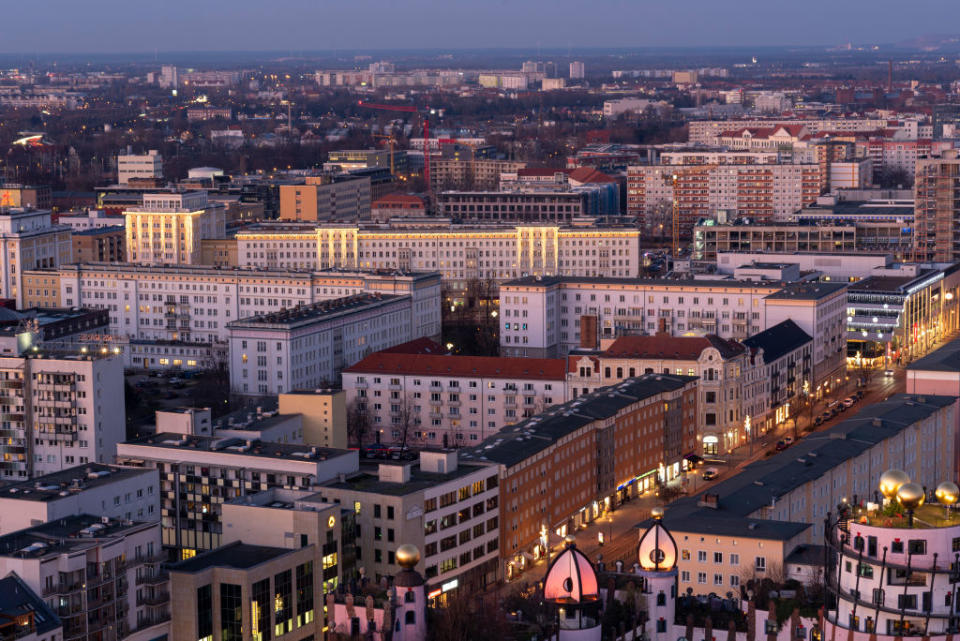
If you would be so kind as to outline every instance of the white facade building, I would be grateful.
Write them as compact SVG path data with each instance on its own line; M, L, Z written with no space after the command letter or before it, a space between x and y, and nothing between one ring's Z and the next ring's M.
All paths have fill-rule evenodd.
M189 192L167 192L144 194L142 206L125 210L126 244L127 261L141 265L156 264L197 264L201 262L201 240L223 238L225 234L225 211L223 205L208 202L206 191Z
M336 382L342 369L357 362L369 353L400 344L416 338L412 297L363 294L229 322L229 367L232 392L245 395L275 395L289 391L325 387Z
M104 227L116 226L120 226L124 225L125 221L123 217L115 215L108 215L104 210L90 209L86 213L76 212L70 212L62 214L58 218L58 224L70 227L75 232Z
M121 185L127 185L131 179L161 179L163 175L163 159L157 150L151 150L146 154L139 155L133 154L117 155L118 183ZM176 82L174 68L174 83Z
M583 79L585 76L585 67L583 61L574 61L569 64L569 78L573 80Z
M456 447L476 445L505 426L530 417L566 400L565 362L561 359L526 359L395 352L376 352L344 370L341 381L349 407L368 416L373 440L380 443L435 447Z
M46 357L41 353L34 357L0 357L0 408L5 412L2 425L3 439L0 444L0 480L21 480L86 463L109 463L113 461L117 444L125 438L125 406L123 390L123 368L119 357Z
M73 249L70 228L52 224L50 210L17 209L0 209L0 297L16 299L18 309L23 307L22 275L24 270L55 267L72 262Z

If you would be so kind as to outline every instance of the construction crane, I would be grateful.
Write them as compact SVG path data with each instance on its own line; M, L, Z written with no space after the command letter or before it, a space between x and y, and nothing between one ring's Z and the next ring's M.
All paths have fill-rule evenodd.
M414 106L406 105L390 105L386 104L365 102L361 100L358 102L358 106L374 109L389 111L403 112L416 114L422 123L424 143L424 177L427 193L431 194L430 171L429 125L429 115L432 111L428 108L422 110Z

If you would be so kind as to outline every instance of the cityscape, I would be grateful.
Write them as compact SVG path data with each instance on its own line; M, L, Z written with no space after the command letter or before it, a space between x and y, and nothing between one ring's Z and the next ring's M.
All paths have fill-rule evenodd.
M74 5L55 1L4 8L14 32L0 44L0 641L904 641L952 641L960 632L960 39L945 27L960 11L925 0L910 5L736 2L722 7L697 0L684 9L642 3L473 5L427 1L255 5L248 0L159 7Z

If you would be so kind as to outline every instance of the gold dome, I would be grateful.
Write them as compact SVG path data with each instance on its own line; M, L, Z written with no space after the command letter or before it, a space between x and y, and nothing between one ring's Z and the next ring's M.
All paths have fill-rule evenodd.
M569 547L575 543L575 536L572 534L567 534L563 539L566 547Z
M412 570L420 560L420 553L417 547L412 544L403 544L397 548L395 556L397 564L406 569Z
M911 482L901 485L897 492L897 501L906 509L911 510L923 505L925 497L921 484Z
M895 497L898 491L901 486L910 482L910 478L904 471L897 469L889 469L880 476L879 490L886 498L891 499Z
M661 520L664 515L664 507L655 507L651 509L651 517L656 520Z
M935 495L939 503L946 505L954 505L960 498L960 488L955 483L948 481L944 481L938 485L935 491Z

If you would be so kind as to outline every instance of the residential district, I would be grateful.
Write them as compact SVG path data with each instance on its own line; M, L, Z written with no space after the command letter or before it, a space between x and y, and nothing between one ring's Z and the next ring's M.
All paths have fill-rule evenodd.
M190 68L157 62L99 68L85 61L0 70L0 641L129 641L557 639L561 641L893 641L912 636L951 641L960 627L960 223L960 66L934 48L857 53L845 48L763 61L724 54L716 66L646 64L641 58L559 54L480 68L474 58L300 59Z

